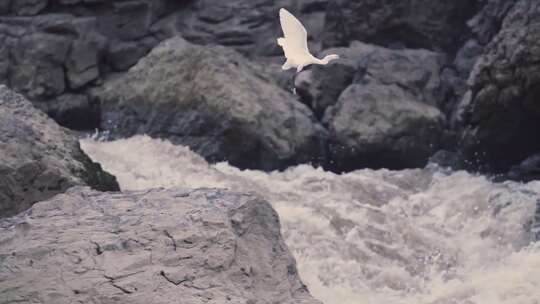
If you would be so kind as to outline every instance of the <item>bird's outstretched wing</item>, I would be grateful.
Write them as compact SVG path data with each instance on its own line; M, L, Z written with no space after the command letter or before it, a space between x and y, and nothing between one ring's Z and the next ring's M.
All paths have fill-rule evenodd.
M285 9L281 8L279 13L281 25L287 45L295 49L304 50L309 52L307 42L307 32L305 28L298 19Z

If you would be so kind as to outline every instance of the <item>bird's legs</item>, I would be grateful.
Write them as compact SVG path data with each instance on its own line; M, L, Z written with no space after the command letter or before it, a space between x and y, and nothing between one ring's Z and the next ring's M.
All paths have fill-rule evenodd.
M293 73L292 76L292 91L295 96L296 94L295 80L297 73Z

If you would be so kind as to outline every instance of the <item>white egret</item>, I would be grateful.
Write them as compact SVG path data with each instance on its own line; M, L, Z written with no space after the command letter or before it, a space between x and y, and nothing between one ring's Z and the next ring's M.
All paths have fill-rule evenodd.
M284 37L277 39L278 45L282 47L286 58L287 59L285 63L282 67L283 70L287 70L295 67L298 73L305 67L311 64L327 65L332 60L338 59L340 57L335 54L327 55L322 60L315 57L309 52L307 41L307 31L300 21L284 8L281 8L279 13L281 25L284 35Z

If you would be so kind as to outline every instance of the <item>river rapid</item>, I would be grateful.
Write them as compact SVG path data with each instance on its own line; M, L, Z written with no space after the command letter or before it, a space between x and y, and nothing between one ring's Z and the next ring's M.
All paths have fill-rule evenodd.
M283 172L242 171L225 163L211 165L187 148L144 136L108 142L90 138L80 141L84 151L108 171L116 176L123 190L136 190L159 187L222 188L245 192L256 192L270 202L280 215L283 235L298 264L300 274L313 296L329 304L540 304L540 246L533 242L534 218L537 201L540 197L540 182L520 183L493 183L485 177L433 167L423 169L395 171L383 170L361 170L339 175L306 165L293 167Z

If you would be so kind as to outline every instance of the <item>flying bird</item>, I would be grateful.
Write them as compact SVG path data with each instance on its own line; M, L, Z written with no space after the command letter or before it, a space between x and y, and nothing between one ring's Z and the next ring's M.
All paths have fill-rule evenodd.
M283 70L287 70L295 67L298 74L305 67L311 64L327 65L332 60L338 59L340 57L335 54L327 55L322 60L315 57L309 52L307 41L307 32L305 28L299 20L284 8L281 8L279 12L281 25L285 37L278 38L277 41L278 45L282 47L287 60L282 67Z

